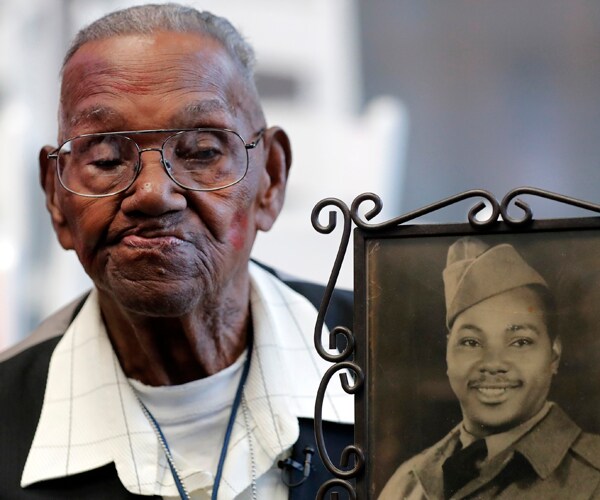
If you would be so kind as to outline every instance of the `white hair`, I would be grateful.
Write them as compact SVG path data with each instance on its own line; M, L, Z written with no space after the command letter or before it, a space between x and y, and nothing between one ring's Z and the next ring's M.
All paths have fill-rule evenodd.
M254 83L254 67L255 57L253 48L227 19L215 15L206 11L199 11L194 8L174 3L150 4L137 6L115 11L106 15L80 30L73 40L65 56L63 63L63 69L75 52L87 42L109 38L115 36L131 34L149 34L159 31L170 31L188 33L198 32L210 36L222 44L232 58L240 67L248 82Z

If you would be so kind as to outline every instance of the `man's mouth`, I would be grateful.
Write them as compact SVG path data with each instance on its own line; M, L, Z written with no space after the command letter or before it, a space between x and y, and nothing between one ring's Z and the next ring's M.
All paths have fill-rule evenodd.
M479 387L477 388L478 392L487 397L496 397L501 396L507 392L508 388L506 387Z
M122 238L122 243L127 246L139 249L158 249L163 248L176 247L184 243L181 239L171 235L154 236L150 237L138 235L129 235Z
M510 390L518 388L521 384L518 382L500 382L502 383L494 382L477 381L469 383L469 387L476 390L479 397L482 402L495 404L504 401L509 394Z

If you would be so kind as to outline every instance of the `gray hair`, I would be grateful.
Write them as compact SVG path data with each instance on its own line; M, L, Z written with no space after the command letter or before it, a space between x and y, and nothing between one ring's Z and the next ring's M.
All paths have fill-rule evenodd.
M75 52L87 42L109 38L115 36L131 34L150 34L157 31L192 32L197 32L210 36L222 44L234 61L238 63L248 81L253 83L255 57L253 48L232 25L228 20L205 11L201 12L193 8L174 3L165 4L149 4L132 7L112 12L80 30L72 42L65 56L63 63L63 69Z

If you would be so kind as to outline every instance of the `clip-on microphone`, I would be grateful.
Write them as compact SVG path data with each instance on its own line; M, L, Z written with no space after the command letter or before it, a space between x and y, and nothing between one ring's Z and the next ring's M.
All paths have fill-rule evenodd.
M303 465L300 463L292 459L291 457L284 460L280 460L278 463L278 467L282 469L282 480L287 487L293 488L298 486L305 482L311 472L312 455L316 452L314 448L310 446L306 446L303 451L305 456ZM293 470L302 471L302 476L298 481L294 482L292 480Z

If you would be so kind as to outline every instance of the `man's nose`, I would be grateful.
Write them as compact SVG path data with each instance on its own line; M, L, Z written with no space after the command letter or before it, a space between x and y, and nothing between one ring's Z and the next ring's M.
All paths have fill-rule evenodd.
M480 371L486 371L492 373L503 372L508 370L508 361L506 358L506 351L501 347L487 346L483 349L480 367Z
M156 216L173 211L182 210L187 204L186 198L183 193L184 189L177 185L170 177L163 163L160 148L147 148L140 151L140 170L134 182L127 192L128 196L123 200L123 211L138 211L148 215Z

